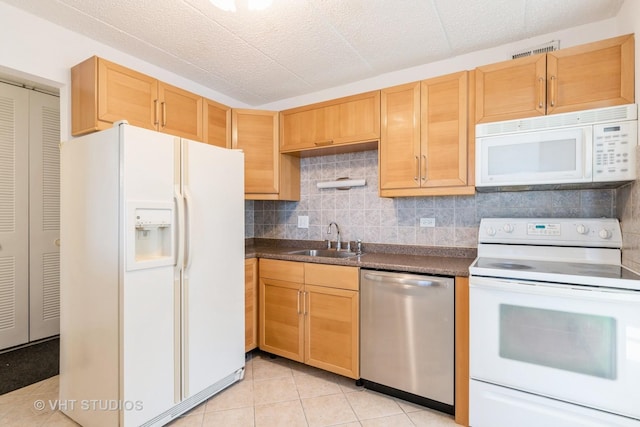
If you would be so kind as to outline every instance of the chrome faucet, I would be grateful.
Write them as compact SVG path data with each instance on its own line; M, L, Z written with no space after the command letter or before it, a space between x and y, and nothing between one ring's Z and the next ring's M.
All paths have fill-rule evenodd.
M331 234L331 226L334 225L335 225L336 231L337 232L336 247L337 250L341 250L341 243L340 230L338 224L334 222L330 222L330 223L328 227L327 234ZM329 240L329 244L330 246L330 242Z

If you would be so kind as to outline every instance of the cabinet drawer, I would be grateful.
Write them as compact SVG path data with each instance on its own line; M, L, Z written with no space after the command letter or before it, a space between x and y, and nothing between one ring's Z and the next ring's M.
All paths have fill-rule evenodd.
M359 291L359 271L358 267L354 267L330 265L323 264L305 263L304 266L305 280L305 284L309 284L329 287L334 288L346 289Z
M259 259L259 276L262 278L268 278L291 282L302 283L304 280L304 264L299 262L265 259Z

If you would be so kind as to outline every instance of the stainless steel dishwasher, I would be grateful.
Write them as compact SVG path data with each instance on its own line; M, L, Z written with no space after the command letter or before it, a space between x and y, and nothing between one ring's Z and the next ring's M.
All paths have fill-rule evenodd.
M361 304L361 379L365 387L421 404L450 414L454 414L454 278L448 278L362 269L360 290Z

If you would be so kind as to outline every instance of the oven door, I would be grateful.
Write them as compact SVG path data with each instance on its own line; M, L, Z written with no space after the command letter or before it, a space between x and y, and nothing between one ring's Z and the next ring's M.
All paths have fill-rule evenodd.
M470 281L470 374L471 378L626 416L640 419L640 388L637 383L640 376L640 292L526 281L471 276Z

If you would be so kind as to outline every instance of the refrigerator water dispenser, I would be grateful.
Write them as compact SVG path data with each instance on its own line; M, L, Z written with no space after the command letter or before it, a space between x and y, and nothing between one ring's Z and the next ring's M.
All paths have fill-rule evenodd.
M174 265L173 238L175 231L173 225L173 205L169 205L150 203L139 203L129 209L130 214L129 229L128 235L129 239L127 263L128 270L132 270L170 265Z

